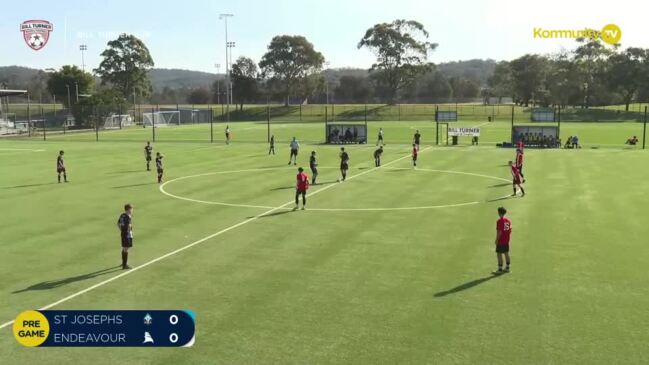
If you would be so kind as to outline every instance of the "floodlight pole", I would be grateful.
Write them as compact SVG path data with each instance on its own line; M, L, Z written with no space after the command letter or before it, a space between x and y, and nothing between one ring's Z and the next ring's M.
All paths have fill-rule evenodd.
M67 93L68 109L68 115L70 112L71 107L70 96L70 89L69 84L66 84Z
M85 72L85 60L84 51L88 50L87 49L87 45L83 44L82 43L79 47L80 51L81 51L82 59L82 71Z
M228 62L228 54L229 50L228 43L228 36L227 19L235 15L223 13L219 15L219 19L223 19L225 27L225 44L226 52L225 56L226 66L226 75L227 79L226 88L226 94L228 94L228 89L230 86L230 74ZM226 119L229 123L229 96L227 102L226 109Z
M328 70L330 63L331 62L325 62L325 67L326 65L327 70L325 70L325 78L326 94L326 103L328 106L329 102L329 84L327 75L329 75L326 72Z
M220 70L220 64L216 63L215 66L217 70L217 76L216 80L217 86L217 105L220 104L220 82L218 78L218 77Z
M76 103L80 102L79 101L79 91L78 82L75 81L76 97Z

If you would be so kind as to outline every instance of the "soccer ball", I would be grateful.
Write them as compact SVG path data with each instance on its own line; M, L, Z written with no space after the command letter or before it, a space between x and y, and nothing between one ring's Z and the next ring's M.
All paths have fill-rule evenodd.
M39 34L32 34L29 39L29 45L37 49L42 47L44 45L44 41L43 37Z

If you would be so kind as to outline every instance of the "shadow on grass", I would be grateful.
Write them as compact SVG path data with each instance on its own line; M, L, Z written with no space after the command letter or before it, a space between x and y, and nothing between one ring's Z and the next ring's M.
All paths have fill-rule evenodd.
M489 188L503 187L507 186L511 186L513 184L509 183L499 183L501 184L490 185Z
M438 298L464 291L472 288L491 280L502 276L504 275L491 275L481 278L475 279L445 291L442 291L434 294L433 296Z
M120 171L108 172L105 174L109 175L113 175L124 174L140 172L147 172L147 170L145 169L140 169L136 170L126 170Z
M486 200L486 202L493 202L507 200L512 199L517 197L513 196L503 196L505 197L494 198Z
M156 182L149 182L147 183L143 183L127 185L117 186L112 187L113 189L117 189L135 187L148 185L157 184Z
M259 218L266 218L271 217L278 216L295 212L295 210L278 210L278 211L271 213L259 216ZM246 218L251 219L255 217L253 216L249 217Z
M22 185L18 185L14 186L3 187L3 189L7 189L24 188L34 187L43 186L59 184L56 182L51 182L49 183L31 184Z
M70 277L58 280L49 281L45 281L37 284L32 285L24 289L12 292L14 294L30 291L44 290L48 290L60 287L71 283L88 280L99 276L109 274L121 270L121 265L118 265L101 270L81 275L75 276Z

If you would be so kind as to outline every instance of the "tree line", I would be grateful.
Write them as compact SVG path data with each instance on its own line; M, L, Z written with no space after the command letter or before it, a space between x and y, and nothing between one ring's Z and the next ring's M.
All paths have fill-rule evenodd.
M610 46L597 39L578 39L576 49L549 55L527 54L513 60L497 62L487 79L446 74L428 59L439 45L429 41L430 35L420 22L400 19L374 25L361 36L355 47L373 52L375 60L369 69L352 71L324 69L326 58L302 35L280 35L273 37L259 62L242 55L231 66L231 76L233 99L240 109L247 103L257 103L265 100L282 101L286 104L311 102L366 103L431 102L480 98L486 103L508 99L519 105L563 106L572 105L587 108L594 105L623 104L649 100L649 50L632 47L624 49L618 45ZM122 106L130 103L184 101L197 104L216 103L225 99L225 78L218 77L211 90L204 88L178 90L167 88L154 92L147 74L155 64L146 45L133 35L123 34L108 43L99 67L93 70L94 75L69 64L47 75L47 89L59 102L68 103L69 87L74 84L74 97L69 101L71 105L101 105ZM43 82L44 74L39 73L39 82ZM77 100L77 91L85 97Z

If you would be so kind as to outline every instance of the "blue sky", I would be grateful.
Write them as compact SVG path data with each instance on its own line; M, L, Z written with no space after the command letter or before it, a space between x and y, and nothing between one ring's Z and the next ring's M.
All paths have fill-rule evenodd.
M510 0L479 1L475 0L427 1L403 0L332 0L326 1L268 0L211 1L191 0L177 1L73 0L53 2L5 2L0 13L0 65L21 65L37 68L59 67L64 64L81 64L80 44L87 44L86 61L87 69L96 67L108 40L123 32L136 34L144 40L151 52L157 68L177 68L215 72L214 63L224 64L224 23L218 19L219 13L234 13L229 22L230 40L237 42L233 56L245 55L259 61L272 37L279 34L300 34L306 36L334 67L369 67L374 59L370 51L355 48L365 31L374 24L400 18L413 19L423 23L430 33L430 41L439 43L439 48L430 57L434 63L475 58L511 59L529 52L547 53L573 47L574 41L553 39L533 39L533 28L562 29L600 28L607 23L615 23L623 30L622 46L649 47L642 4L634 1L568 1L551 0L530 2ZM19 30L20 22L31 19L45 19L55 24L48 44L43 50L36 52L27 47Z

